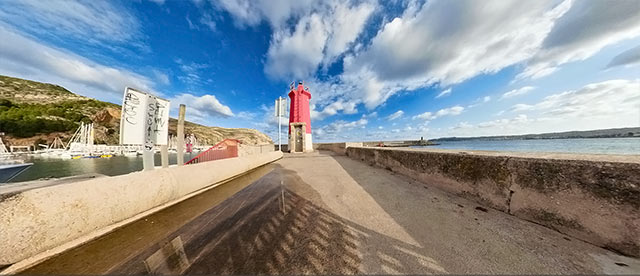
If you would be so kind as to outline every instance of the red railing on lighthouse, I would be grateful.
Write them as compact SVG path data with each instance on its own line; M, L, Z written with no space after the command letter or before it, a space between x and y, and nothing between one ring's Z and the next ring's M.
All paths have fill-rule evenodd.
M216 160L235 157L238 157L238 146L241 142L235 139L225 139L203 152L199 154L195 157L185 163L185 165L190 164L194 164L203 162Z

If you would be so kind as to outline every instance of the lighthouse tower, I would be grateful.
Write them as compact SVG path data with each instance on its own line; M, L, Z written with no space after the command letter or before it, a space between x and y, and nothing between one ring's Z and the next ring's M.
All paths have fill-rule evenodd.
M289 152L309 152L313 151L312 142L312 134L310 120L309 100L311 99L311 95L307 88L304 87L302 82L299 82L296 88L292 82L288 95L290 98L289 139Z

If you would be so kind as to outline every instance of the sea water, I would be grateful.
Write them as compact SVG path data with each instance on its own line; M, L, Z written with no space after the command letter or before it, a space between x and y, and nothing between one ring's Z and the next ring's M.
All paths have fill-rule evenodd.
M640 155L640 136L633 138L597 138L563 139L543 139L521 140L476 140L454 141L438 141L439 145L429 147L445 149L468 150L508 151L519 152L543 152L566 153L606 154L636 155Z

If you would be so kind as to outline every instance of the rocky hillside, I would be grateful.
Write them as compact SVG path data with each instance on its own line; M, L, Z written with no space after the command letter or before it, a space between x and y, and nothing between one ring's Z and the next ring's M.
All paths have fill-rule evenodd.
M3 139L7 144L16 145L33 145L49 143L56 137L61 137L65 142L70 138L81 122L94 122L96 144L117 144L119 139L120 105L101 101L77 95L60 86L4 76L0 76L0 131L5 133ZM185 122L185 134L194 134L198 139L213 143L229 138L238 139L247 144L259 144L272 143L271 139L266 135L254 129L209 127L189 122ZM169 133L176 134L177 120L171 118Z

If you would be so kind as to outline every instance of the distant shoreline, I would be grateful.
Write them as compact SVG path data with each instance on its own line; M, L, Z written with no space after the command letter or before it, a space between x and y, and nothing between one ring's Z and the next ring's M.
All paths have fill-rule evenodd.
M473 137L462 137L444 138L432 139L428 141L435 142L440 142L463 141L504 141L527 140L554 140L577 139L599 139L622 138L640 138L640 136L612 136L610 137L571 137L549 138L509 138L501 139L495 138Z
M431 139L428 141L435 142L468 141L471 140L490 141L523 140L561 139L585 139L608 138L640 138L640 127L632 127L628 128L621 128L605 129L582 131L573 131L550 133L535 134L515 135L486 136L470 137L444 137L435 139Z

